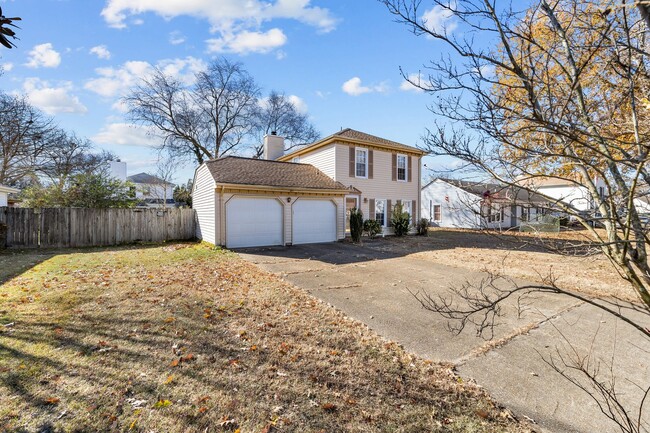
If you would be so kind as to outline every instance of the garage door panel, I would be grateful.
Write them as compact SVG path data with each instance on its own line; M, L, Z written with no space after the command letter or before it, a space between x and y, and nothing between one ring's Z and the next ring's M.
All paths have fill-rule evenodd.
M261 246L283 245L283 206L275 199L235 197L226 204L226 245L230 248Z
M309 200L303 199L294 203L293 208L293 244L300 244L326 242L331 242L336 241L336 206L331 200Z

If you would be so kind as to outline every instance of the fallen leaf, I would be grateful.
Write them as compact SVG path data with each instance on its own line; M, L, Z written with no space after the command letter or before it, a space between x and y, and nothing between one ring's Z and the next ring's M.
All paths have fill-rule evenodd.
M201 404L201 403L205 402L211 398L208 396L204 396L199 398L197 404Z
M156 402L152 407L156 409L168 407L172 405L172 402L169 400L164 399L166 400L160 400Z
M55 397L51 397L45 400L45 402L46 404L51 405L55 405L59 403L60 401L60 399Z
M173 375L169 375L166 380L165 383L166 384L170 384L174 381L174 377Z
M171 323L175 321L176 319L173 317L170 317L166 318L164 322L167 323Z
M199 408L198 412L201 414L205 413L206 411L207 413L208 408L204 406L200 408Z
M195 359L195 356L191 353L187 355L180 358L182 362L187 362L191 361Z
M331 403L326 403L322 405L322 409L328 412L333 412L337 410L338 409L336 405Z
M172 366L170 367L176 367L178 366L180 362L179 359L176 359L172 361L170 365Z

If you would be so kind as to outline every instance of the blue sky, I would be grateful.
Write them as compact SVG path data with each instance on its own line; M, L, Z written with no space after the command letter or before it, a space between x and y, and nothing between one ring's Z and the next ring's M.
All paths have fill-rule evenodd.
M54 117L60 126L89 138L100 148L111 150L127 162L129 174L154 170L158 156L153 147L157 141L142 130L128 126L119 100L153 65L160 66L170 73L189 80L193 73L219 55L242 62L266 93L273 89L292 95L300 109L307 110L313 123L323 136L349 127L411 145L419 144L426 127L432 124L433 116L426 108L432 97L407 86L399 72L399 67L416 74L430 58L437 58L444 47L438 41L412 35L405 26L395 23L385 7L376 0L335 1L311 0L0 0L5 15L22 17L17 49L0 51L0 62L5 72L0 78L3 91L26 93L33 104ZM453 30L453 20L431 9L428 13L432 25L445 24ZM180 168L175 180L184 183L192 174L194 167ZM438 163L429 159L425 163L432 167Z

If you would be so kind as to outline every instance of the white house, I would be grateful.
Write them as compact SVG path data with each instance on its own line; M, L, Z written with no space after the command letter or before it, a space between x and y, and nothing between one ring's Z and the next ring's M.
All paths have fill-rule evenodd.
M173 196L173 190L175 186L173 183L167 182L155 176L144 173L128 176L125 180L132 182L135 186L135 197L140 201L141 206L152 207L174 207L175 203Z
M524 181L527 187L535 190L541 194L565 203L569 205L578 211L584 212L594 210L595 206L595 202L594 197L587 187L578 180L574 181L566 179L561 179L549 177L535 177ZM601 178L595 178L593 181L600 197L604 197L606 183Z
M454 228L485 229L483 228L498 229L516 227L525 222L534 221L538 215L543 213L545 205L549 202L548 198L538 194L532 194L524 189L504 186L498 184L438 178L430 182L422 188L422 204L421 211L422 217L429 219L431 226Z
M288 154L284 154L284 139L274 134L264 137L264 159L229 157L208 161L197 168L193 184L193 206L197 214L197 237L207 242L232 248L251 246L284 245L335 241L344 238L349 225L349 211L353 208L360 208L366 218L379 220L386 233L390 233L390 211L395 204L402 203L412 216L413 223L418 217L420 190L420 158L425 153L416 148L350 129L346 129Z
M6 186L2 185L0 185L0 207L5 207L9 205L9 194L16 194L20 192L20 190Z

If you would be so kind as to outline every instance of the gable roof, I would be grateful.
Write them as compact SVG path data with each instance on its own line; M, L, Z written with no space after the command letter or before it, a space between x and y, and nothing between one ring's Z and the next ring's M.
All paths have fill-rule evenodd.
M150 184L154 185L157 184L161 184L174 185L173 183L167 182L155 176L145 173L141 173L127 177L127 180L137 184Z
M284 188L349 191L344 185L330 178L312 165L230 156L212 160L205 163L217 184L225 184L265 186Z
M437 178L425 186L423 189L430 185L434 182L439 180L461 189L471 194L482 197L487 193L492 198L497 201L502 201L537 204L542 204L557 201L542 194L537 193L518 187L486 182L477 182L461 180L441 178Z
M277 160L286 161L296 156L313 150L336 141L340 141L369 146L374 146L399 151L414 153L423 156L426 152L416 147L407 145L352 129L347 128L328 136L311 144L306 145L282 156Z

